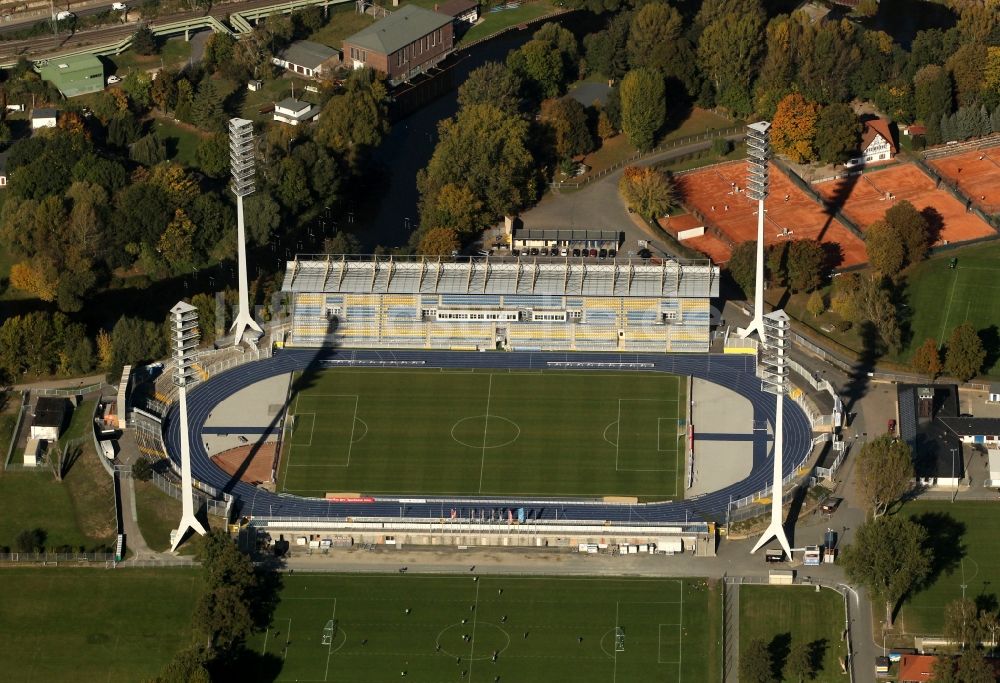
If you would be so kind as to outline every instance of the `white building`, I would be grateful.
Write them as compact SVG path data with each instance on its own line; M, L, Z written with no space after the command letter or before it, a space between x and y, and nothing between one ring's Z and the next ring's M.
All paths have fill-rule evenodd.
M1000 403L1000 383L996 383L990 385L988 393L987 402L992 403Z
M315 120L319 118L319 107L303 101L288 97L276 103L273 115L273 120L296 126L302 123L307 123Z
M891 160L896 153L897 149L891 132L889 120L881 118L865 121L860 148L861 156L850 159L845 165L849 167L869 164Z
M445 0L445 1L435 5L433 11L450 16L455 20L456 24L465 23L473 25L478 21L480 13L478 0Z
M33 109L30 116L32 130L44 128L54 128L57 124L58 111L53 108L41 108L39 109Z
M27 467L34 467L42 464L46 441L43 439L29 438L23 457L23 464Z
M65 398L43 396L37 399L33 413L33 417L30 429L30 439L45 439L54 441L58 439L66 417L66 406L67 402Z

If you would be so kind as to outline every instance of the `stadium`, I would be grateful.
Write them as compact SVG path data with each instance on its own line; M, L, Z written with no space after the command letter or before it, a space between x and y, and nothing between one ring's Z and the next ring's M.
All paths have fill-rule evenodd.
M714 554L715 524L726 522L734 502L760 496L770 485L775 398L761 389L755 353L710 353L709 301L718 291L718 269L709 264L612 262L595 264L330 257L290 261L282 289L291 296L292 317L264 357L215 374L190 391L188 399L193 474L201 491L229 501L232 512L257 529L378 544L566 546L648 544L661 550ZM722 441L746 454L746 472L711 490L691 490L694 445ZM793 477L812 450L811 421L794 401L785 396L785 477ZM692 424L695 399L741 416L739 430L726 428ZM176 407L169 404L161 417L165 451L178 467L180 431ZM700 462L704 470L724 470L730 460ZM233 468L220 467L226 452L240 454ZM717 400L697 387L718 388Z

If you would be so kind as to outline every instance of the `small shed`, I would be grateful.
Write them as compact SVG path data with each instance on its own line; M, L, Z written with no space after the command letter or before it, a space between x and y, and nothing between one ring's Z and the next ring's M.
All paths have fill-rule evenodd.
M479 4L478 0L446 0L434 6L434 11L451 17L457 22L462 22L470 24L476 24L479 18Z
M1000 383L994 383L989 386L988 392L987 403L1000 403Z
M57 124L58 111L54 108L40 108L33 109L30 115L31 125L32 130L37 130L43 128L55 128Z
M30 439L46 439L54 441L58 439L65 421L67 412L67 399L59 397L48 397L44 396L37 399L33 413L33 417L30 429Z
M27 467L34 467L42 464L46 443L45 439L29 438L23 457L23 464Z

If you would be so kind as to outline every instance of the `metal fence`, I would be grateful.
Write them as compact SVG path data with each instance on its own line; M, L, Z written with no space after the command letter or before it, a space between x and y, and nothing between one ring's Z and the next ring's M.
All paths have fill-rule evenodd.
M924 159L931 160L957 154L963 152L985 149L997 146L1000 146L1000 133L995 133L985 137L956 144L947 144L938 146L925 150L922 154Z
M25 390L21 392L21 405L8 448L5 455L4 462L5 469L11 469L12 464L11 460L13 455L14 450L19 439L20 430L24 422L25 416L30 408L29 403L29 395Z
M71 397L79 395L84 395L102 390L105 385L103 381L84 386L80 386L75 388L45 388L33 390L35 394L45 396L52 396Z
M743 124L733 127L675 139L664 143L648 151L642 152L637 152L628 158L618 162L596 173L588 175L577 181L560 181L550 183L550 188L554 190L572 189L577 190L595 181L628 165L675 148L722 137L728 137L743 133L744 129Z
M0 563L31 563L52 564L72 562L77 563L113 563L115 558L113 552L97 553L50 553L46 552L40 553L36 552L26 553L14 552L16 553L0 553Z

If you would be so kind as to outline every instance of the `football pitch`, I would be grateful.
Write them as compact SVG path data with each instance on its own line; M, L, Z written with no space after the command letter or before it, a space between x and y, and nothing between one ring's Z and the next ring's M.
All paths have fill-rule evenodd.
M907 277L907 298L913 316L911 321L912 339L910 346L910 354L928 337L936 339L940 345L945 344L953 329L968 320L978 332L992 328L995 337L1000 312L1000 244L976 246L946 253L915 266ZM991 366L982 368L984 373L995 377L1000 375L1000 360ZM953 257L957 257L957 267L953 269L948 266Z
M323 370L294 378L278 476L281 491L314 496L344 492L479 495L633 496L657 500L682 497L686 424L686 377L655 373L541 372L355 368Z
M578 683L628 681L718 681L721 658L721 591L715 583L689 579L493 577L423 575L347 575L298 573L284 576L284 588L270 628L247 645L280 668L278 681L326 681L341 683L384 683L391 680L422 682L571 681Z

